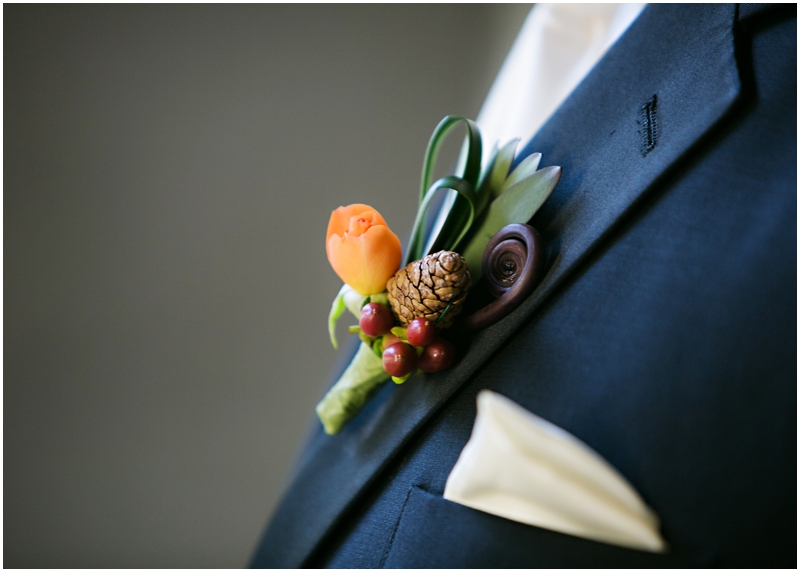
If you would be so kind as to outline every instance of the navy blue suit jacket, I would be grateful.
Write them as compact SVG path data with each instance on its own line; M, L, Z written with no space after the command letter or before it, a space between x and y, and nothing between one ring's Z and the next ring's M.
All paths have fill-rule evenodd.
M532 222L547 243L546 273L540 285L516 312L473 337L466 353L451 370L385 387L338 436L312 435L254 557L254 567L413 567L796 566L796 6L652 5L645 10L521 153L542 152L544 165L562 165L564 177ZM583 440L622 473L660 517L670 553L659 555L619 548L505 520L442 499L445 481L471 432L478 390L495 390Z

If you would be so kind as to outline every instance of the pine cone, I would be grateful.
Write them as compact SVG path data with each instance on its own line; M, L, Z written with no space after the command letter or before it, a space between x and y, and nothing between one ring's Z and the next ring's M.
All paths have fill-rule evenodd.
M397 272L387 283L388 297L395 317L404 327L415 318L423 318L436 322L450 303L452 304L442 320L437 324L437 328L448 328L461 309L471 283L471 279L464 258L456 252L441 251L412 262Z

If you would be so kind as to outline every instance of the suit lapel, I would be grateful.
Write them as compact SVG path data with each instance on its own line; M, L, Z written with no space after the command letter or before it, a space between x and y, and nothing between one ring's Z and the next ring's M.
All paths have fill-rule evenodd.
M599 245L621 217L725 115L738 96L740 84L734 56L733 33L735 7L722 5L650 5L521 153L543 152L543 165L561 165L564 171L559 186L533 221L548 247L547 275L531 297L511 315L475 336L468 353L450 370L432 379L413 379L403 386L387 385L370 405L338 435L330 438L318 431L300 460L292 483L267 530L258 561L277 567L300 567L350 505L406 443L556 290Z

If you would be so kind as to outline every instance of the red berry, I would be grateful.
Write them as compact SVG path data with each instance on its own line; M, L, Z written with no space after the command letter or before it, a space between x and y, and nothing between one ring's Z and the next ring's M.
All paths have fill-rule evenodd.
M365 305L361 311L359 323L362 332L369 336L374 337L380 336L388 332L392 327L394 323L394 319L391 310L387 307L379 303L372 302Z
M404 343L397 343L385 349L382 356L383 362L383 366L386 372L395 377L403 377L414 370L417 366L418 358L416 352L412 346Z
M454 361L456 352L452 343L442 338L436 338L430 344L426 346L419 360L419 366L425 373L434 373L450 367Z
M428 320L423 318L417 318L410 322L407 329L407 339L412 345L420 347L429 345L434 340L436 332L434 324Z

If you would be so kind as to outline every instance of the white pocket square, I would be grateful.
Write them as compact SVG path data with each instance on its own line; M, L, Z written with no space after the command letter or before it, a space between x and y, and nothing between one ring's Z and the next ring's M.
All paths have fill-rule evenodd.
M659 532L659 519L621 474L593 450L574 436L526 410L509 399L485 389L478 394L478 412L472 434L448 478L444 493L445 499L488 513L515 521L615 545L655 552L666 552L666 544Z

